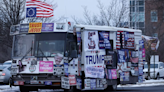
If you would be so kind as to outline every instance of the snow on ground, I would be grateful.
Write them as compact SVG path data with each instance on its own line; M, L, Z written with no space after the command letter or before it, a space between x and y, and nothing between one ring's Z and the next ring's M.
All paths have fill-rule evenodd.
M155 86L164 85L164 80L162 79L158 80L154 80L152 79L150 80L146 80L142 83L133 84L121 85L116 86L119 87L138 87L151 86ZM20 92L19 89L19 87L17 86L12 86L12 87L11 89L9 85L0 85L0 92ZM64 90L59 90L61 89L57 90L53 91L55 90L39 90L39 92L57 92L55 91L59 92ZM37 92L35 91L30 91L33 92Z
M11 89L9 85L0 85L0 92L17 92L15 91L19 92L19 87L17 86L14 87L13 85Z

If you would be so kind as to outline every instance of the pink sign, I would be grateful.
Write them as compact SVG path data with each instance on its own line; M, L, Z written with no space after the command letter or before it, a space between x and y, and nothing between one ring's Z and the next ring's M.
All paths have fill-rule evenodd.
M117 79L117 74L116 69L111 69L112 77L112 79Z
M53 61L40 61L39 64L39 72L53 72Z
M76 85L76 80L75 75L69 75L69 84L72 85Z
M145 48L143 48L142 51L142 57L145 57Z

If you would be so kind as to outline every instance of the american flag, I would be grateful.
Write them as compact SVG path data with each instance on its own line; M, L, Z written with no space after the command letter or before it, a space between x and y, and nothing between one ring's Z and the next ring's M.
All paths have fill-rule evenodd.
M124 32L122 31L117 31L117 32L116 36L117 34L116 42L116 49L121 49L120 46L121 46L120 39L120 33L122 33L122 44L124 49Z
M26 0L26 17L37 17L46 18L54 16L53 15L53 6L41 1L37 0Z

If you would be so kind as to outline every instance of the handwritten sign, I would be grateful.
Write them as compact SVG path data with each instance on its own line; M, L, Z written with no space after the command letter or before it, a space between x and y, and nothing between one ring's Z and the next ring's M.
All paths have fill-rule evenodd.
M40 23L29 23L29 28L28 33L41 33L42 27L42 23L38 22Z
M39 66L39 72L53 72L53 61L40 61Z

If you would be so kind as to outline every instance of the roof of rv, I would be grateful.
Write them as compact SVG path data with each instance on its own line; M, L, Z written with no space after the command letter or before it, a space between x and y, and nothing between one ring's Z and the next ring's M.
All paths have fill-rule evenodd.
M75 25L76 28L84 28L86 30L95 30L108 31L121 31L134 32L143 32L140 30L127 28L111 27L107 26L102 26L88 25Z

